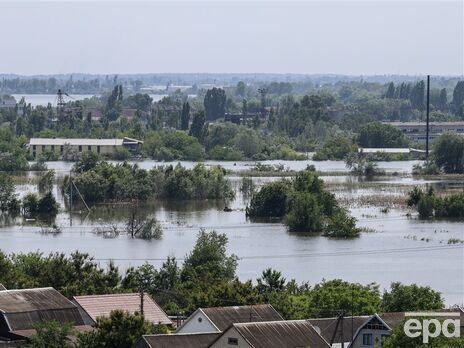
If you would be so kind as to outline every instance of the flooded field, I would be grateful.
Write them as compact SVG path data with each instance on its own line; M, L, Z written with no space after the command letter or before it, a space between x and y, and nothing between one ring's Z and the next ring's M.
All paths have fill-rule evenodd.
M179 201L174 202L152 201L143 209L147 214L156 216L164 228L164 236L159 240L148 241L133 239L123 235L113 238L107 238L95 233L95 228L112 224L123 224L127 216L127 209L120 205L99 206L91 213L76 213L71 216L66 212L63 198L56 187L55 191L62 208L54 222L63 229L59 235L44 235L36 221L28 222L21 219L3 219L0 231L0 249L6 252L24 252L40 250L45 253L57 251L68 253L79 250L94 256L103 266L113 259L121 268L139 265L146 261L159 266L168 255L176 256L180 261L194 245L199 228L212 229L228 234L229 242L228 251L239 256L238 274L241 279L256 279L265 268L272 267L282 272L288 278L314 283L326 279L340 278L365 284L376 281L382 289L388 288L393 281L426 285L442 292L447 304L464 303L464 244L457 242L464 240L464 223L457 221L423 221L416 218L413 210L408 210L404 203L407 192L415 185L425 186L432 185L437 192L464 190L463 180L420 180L407 176L389 176L367 181L348 175L322 176L327 186L358 220L358 225L365 230L359 238L351 240L333 240L314 234L289 233L280 221L262 222L252 222L246 219L244 210L248 202L247 198L242 196L239 189L241 181L240 176L230 175L230 179L238 195L231 205L232 212L223 212L224 201L191 202ZM310 163L322 171L345 170L343 162L303 162L285 162L292 169L303 169ZM384 162L379 165L387 170L409 172L414 162ZM206 162L210 165L220 164L239 171L250 167L254 164L242 162L232 163ZM51 162L48 166L64 173L72 164L63 162ZM252 179L257 186L272 180L281 180L277 177L259 177ZM36 189L32 184L22 184L17 186L20 194ZM144 168L159 164L152 161L137 162ZM182 162L186 166L193 166L192 162Z

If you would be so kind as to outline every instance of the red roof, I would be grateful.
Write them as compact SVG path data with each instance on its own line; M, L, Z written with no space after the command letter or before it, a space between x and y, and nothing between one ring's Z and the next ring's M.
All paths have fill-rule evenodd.
M98 317L110 315L111 311L118 310L122 310L131 313L140 312L141 299L139 293L128 293L124 294L95 295L81 296L77 296L73 298L91 318L95 321ZM173 324L164 311L160 307L148 294L144 294L144 313L145 319L155 324L160 324L171 325Z

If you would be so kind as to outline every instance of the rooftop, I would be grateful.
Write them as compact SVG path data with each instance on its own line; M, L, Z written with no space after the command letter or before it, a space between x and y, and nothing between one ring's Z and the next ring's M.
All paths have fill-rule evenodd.
M141 299L139 293L128 293L124 294L95 295L81 296L77 296L73 298L83 310L96 322L97 317L105 316L109 316L112 310L122 310L131 313L140 312ZM172 325L172 322L166 314L152 298L148 294L144 294L144 313L145 319L155 324L159 324Z
M331 347L326 341L308 321L304 320L290 320L288 321L281 321L233 324L233 326L238 332L252 347L257 348L263 347L264 348L299 347L324 348Z
M385 122L383 123L388 124L394 126L426 126L426 122L425 121L421 122L417 121L413 121L409 122ZM444 121L442 122L429 122L430 126L464 126L464 121Z
M150 347L157 348L205 348L209 347L212 342L223 334L219 332L214 332L212 333L189 333L183 334L181 333L177 334L155 335L144 335L141 339L145 341L146 345Z
M262 305L240 306L217 307L203 308L200 309L216 326L221 332L228 328L231 324L247 322L258 322L279 321L283 320L280 314L269 304L260 304Z
M343 321L340 321L338 329L336 323L339 318L326 318L308 319L307 321L314 326L314 327L329 344L334 336L334 343L351 342L353 336L361 326L363 326L372 316L354 316L352 317L345 317ZM343 323L343 339L341 335L342 329L341 324Z
M73 146L77 146L81 145L86 146L121 146L124 144L142 143L142 141L135 139L130 138L116 139L103 139L81 138L31 138L28 145L37 145L39 146L44 145L48 145L63 146L66 144Z

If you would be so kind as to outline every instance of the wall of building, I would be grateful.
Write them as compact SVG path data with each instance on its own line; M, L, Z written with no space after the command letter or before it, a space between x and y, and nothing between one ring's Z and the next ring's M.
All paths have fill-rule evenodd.
M355 340L350 348L366 348L381 347L382 337L382 335L388 335L391 333L387 330L378 330L366 329L362 329L358 334L355 339ZM363 345L363 334L372 334L372 339L373 344L371 345Z
M91 151L95 153L98 153L102 155L108 155L114 153L117 147L123 147L120 145L105 145L101 146L91 145L93 146L87 145L80 145L82 146L74 145L66 146L74 152L79 153L87 151ZM32 157L37 158L41 154L45 152L55 152L61 156L65 148L64 146L56 145L31 145L29 148L29 152Z
M213 332L217 332L218 330L210 321L200 310L195 313L191 315L193 316L181 326L175 333L190 333Z
M223 333L223 335L215 342L209 347L212 348L224 348L228 347L233 348L251 348L251 347L243 338L237 331L234 327L231 327Z

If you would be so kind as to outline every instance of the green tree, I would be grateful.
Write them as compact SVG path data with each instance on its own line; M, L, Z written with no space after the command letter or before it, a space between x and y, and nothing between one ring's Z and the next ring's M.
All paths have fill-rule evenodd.
M442 348L464 348L464 337L457 337L448 338L441 334L437 337L430 337L428 343L423 343L423 338L422 334L417 337L411 337L407 336L404 330L406 319L401 323L400 323L395 327L391 333L382 343L382 348L397 348L401 347L414 348L427 348L431 347ZM451 326L447 329L451 332L454 330ZM419 319L427 319L422 317ZM432 331L434 326L431 326Z
M395 87L393 82L390 82L388 85L387 91L385 95L385 97L389 99L393 99L395 96Z
M425 84L423 80L421 80L415 84L411 91L410 97L410 101L412 106L413 107L420 110L423 110L425 103L424 101L425 97Z
M464 81L458 81L453 91L453 105L454 109L456 112L460 109L464 102Z
M359 146L369 148L384 148L393 147L391 148L408 147L408 142L403 133L398 129L390 125L384 124L377 122L373 122L365 125L361 128L359 133L358 142Z
M286 280L279 271L274 270L270 268L268 268L262 272L261 278L257 278L257 288L260 293L270 293L279 291L283 291L285 286Z
M200 230L196 243L192 251L186 256L181 274L181 281L186 282L190 282L194 281L202 287L206 287L210 284L217 283L223 281L229 281L234 278L237 265L237 257L234 255L227 256L226 248L228 240L227 236L214 231L208 232L204 230Z
M437 166L443 169L447 173L464 173L464 137L460 136L456 134L447 133L442 135L434 141L433 146L432 159Z
M238 97L245 98L246 94L246 85L243 81L239 81L236 86L235 91L235 95Z
M360 233L360 229L356 227L356 218L352 217L345 211L340 209L337 213L333 214L328 220L327 225L325 229L324 235L328 237L337 238L349 238L358 237Z
M258 192L253 195L249 206L246 210L247 215L251 217L282 217L285 215L286 211L288 197L288 193L290 186L288 181L280 181L274 182L264 185Z
M306 192L295 192L290 199L288 211L285 222L290 231L301 232L322 232L324 224L324 217L320 203L316 195L310 192Z
M35 325L34 328L36 332L29 340L28 347L35 348L71 348L76 346L71 339L71 336L76 334L71 323L67 323L63 324L56 321L50 321Z
M0 210L3 211L15 210L19 207L19 203L16 197L15 190L15 186L13 180L11 176L5 173L0 173Z
M226 95L224 89L214 87L214 88L208 90L204 98L204 104L206 119L209 121L213 121L219 118L223 118L225 114L226 99Z
M197 138L200 143L203 143L207 132L207 127L206 123L205 114L203 111L199 111L194 114L192 122L190 129L189 135L194 137Z
M184 102L182 107L181 122L181 130L187 130L189 129L190 111L190 106L188 102Z
M441 89L439 97L439 105L438 105L441 110L445 110L447 106L448 102L447 97L447 92L446 88L442 88L444 89Z
M166 333L166 329L162 327L157 328L149 322L145 320L143 316L137 313L133 314L119 310L111 311L110 317L98 317L95 326L95 330L87 333L78 334L78 346L81 348L132 348L136 341L143 335L158 333Z
M435 291L429 287L423 287L415 284L409 285L405 285L398 282L391 283L391 290L384 293L383 296L383 306L384 311L389 312L419 311L434 310L442 309L444 306L443 300L440 293Z

